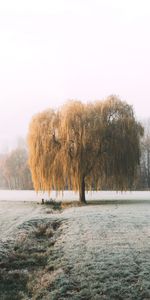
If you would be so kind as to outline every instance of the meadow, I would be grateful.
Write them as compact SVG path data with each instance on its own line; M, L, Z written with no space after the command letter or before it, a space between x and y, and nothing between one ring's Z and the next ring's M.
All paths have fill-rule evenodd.
M124 300L129 299L146 300L150 299L150 205L148 199L142 202L141 196L138 201L131 201L127 198L121 200L119 196L119 199L113 202L108 200L104 203L99 201L99 205L92 205L92 201L87 205L78 207L77 203L67 203L57 207L50 205L41 205L41 203L27 201L0 201L0 224L1 228L0 237L0 299L24 299L81 300L100 299L113 300L120 299Z

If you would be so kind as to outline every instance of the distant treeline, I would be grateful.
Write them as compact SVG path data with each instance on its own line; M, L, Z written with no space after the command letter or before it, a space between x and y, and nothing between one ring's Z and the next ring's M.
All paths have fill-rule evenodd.
M10 189L15 190L13 189L20 190L28 190L33 189L33 187L30 170L28 164L28 155L27 148L25 147L19 147L8 153L0 154L0 189Z
M23 145L18 145L17 148L8 153L4 153L0 154L0 189L9 189L28 190L33 189L33 185L32 181L31 174L28 163L28 151L27 147L24 143ZM150 119L143 122L144 130L144 136L141 140L141 157L135 182L134 189L137 190L150 190ZM102 188L107 190L110 188L106 186Z
M148 119L143 122L144 131L144 135L142 139L141 140L141 153L140 164L138 170L137 178L135 184L135 189L140 190L149 190L150 188L150 119Z

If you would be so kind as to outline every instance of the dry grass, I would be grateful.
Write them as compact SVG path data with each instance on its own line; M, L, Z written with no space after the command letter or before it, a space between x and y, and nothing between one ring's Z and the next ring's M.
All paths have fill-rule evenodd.
M46 212L48 213L54 213L55 210L60 212L62 209L62 202L57 201L53 200L44 200L44 202L42 202L42 205L48 205L46 206L50 207L49 211Z

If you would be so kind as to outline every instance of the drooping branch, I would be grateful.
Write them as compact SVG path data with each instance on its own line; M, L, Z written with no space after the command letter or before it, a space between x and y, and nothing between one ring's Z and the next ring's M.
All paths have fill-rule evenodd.
M29 159L35 190L46 190L50 192L53 189L60 190L64 190L67 186L74 190L84 194L83 190L92 188L94 180L94 186L98 189L100 181L117 189L125 189L132 185L140 155L140 145L139 141L142 134L142 126L135 121L133 110L131 106L114 96L110 96L106 101L97 101L96 103L84 104L79 101L72 101L63 106L58 112L51 110L41 113L34 117L30 125L28 138L29 146Z

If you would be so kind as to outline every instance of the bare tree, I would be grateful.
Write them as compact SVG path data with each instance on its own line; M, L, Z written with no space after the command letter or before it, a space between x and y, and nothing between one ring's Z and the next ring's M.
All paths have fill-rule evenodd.
M124 190L132 187L136 171L140 156L140 137L143 133L143 129L140 123L136 122L132 107L125 102L123 102L115 96L111 96L104 101L98 101L94 103L84 104L79 101L71 101L66 104L58 111L50 110L40 113L34 116L30 124L28 137L29 153L29 161L35 190L45 190L50 192L52 189L63 190L67 187L79 192L79 198L81 202L85 203L85 190L93 189L100 189L105 184L118 190Z
M16 148L18 149L13 150L9 153L2 156L1 155L0 162L0 169L1 175L0 182L0 186L4 187L8 189L31 189L33 188L30 170L28 164L28 154L26 149L24 148Z
M140 183L140 187L143 189L150 189L150 119L147 119L142 122L144 129L144 135L141 141L141 156L139 178Z

